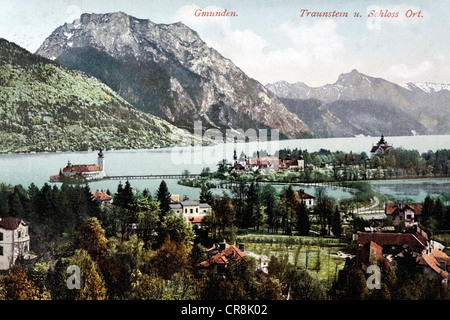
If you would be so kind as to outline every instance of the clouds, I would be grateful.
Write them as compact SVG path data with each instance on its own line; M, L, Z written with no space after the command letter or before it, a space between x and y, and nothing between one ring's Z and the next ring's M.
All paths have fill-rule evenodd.
M344 47L343 42L344 38L337 33L337 23L332 20L318 20L311 23L296 21L286 21L274 27L274 32L277 36L276 44L256 33L256 29L231 29L231 19L237 19L233 17L195 17L193 12L201 7L194 5L188 5L180 8L174 16L174 20L179 20L198 32L204 41L223 55L231 60L239 67L250 76L264 83L280 80L294 81L299 78L299 74L303 74L308 72L317 65L334 64L338 55L342 54ZM212 10L224 10L225 8L213 6L201 8L205 11Z
M386 76L390 78L394 78L401 79L408 81L411 79L422 77L433 69L433 63L429 61L424 61L417 65L413 66L409 66L403 63L401 64L392 65L386 72Z

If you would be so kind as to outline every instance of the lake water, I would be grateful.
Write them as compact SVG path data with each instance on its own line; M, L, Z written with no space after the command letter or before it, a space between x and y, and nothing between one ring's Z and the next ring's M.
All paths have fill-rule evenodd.
M105 159L105 170L108 175L180 174L185 170L194 173L200 173L203 168L208 167L214 172L217 168L217 163L224 158L231 162L235 147L238 154L242 151L251 157L257 150L265 150L271 154L283 148L308 150L310 152L318 151L322 148L332 151L357 152L357 153L365 151L368 155L372 145L379 141L379 137L356 137L352 138L306 139L241 143L222 143L214 146L200 147L180 147L160 149L104 151ZM14 185L20 184L26 187L33 183L39 187L48 182L51 175L56 175L69 161L73 164L92 164L97 162L97 150L87 152L66 152L23 154L0 154L0 182ZM415 149L422 153L428 150L450 149L450 134L440 136L424 136L386 137L387 141L395 147L401 147L405 149ZM169 190L173 194L186 195L193 200L198 197L198 189L178 185L176 180L166 180ZM154 193L160 184L160 180L130 180L132 187L141 190L146 188ZM115 193L119 181L111 180L105 180L96 182L90 182L91 189L109 189ZM330 195L338 198L349 195L341 192L335 194L330 189ZM313 188L306 187L305 192L315 193ZM448 191L448 184L444 184L444 190Z

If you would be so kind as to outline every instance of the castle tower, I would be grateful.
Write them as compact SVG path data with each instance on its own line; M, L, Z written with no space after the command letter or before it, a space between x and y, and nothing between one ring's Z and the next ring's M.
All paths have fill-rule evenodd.
M103 172L105 169L105 162L104 155L101 149L100 150L98 154L98 165L101 169Z

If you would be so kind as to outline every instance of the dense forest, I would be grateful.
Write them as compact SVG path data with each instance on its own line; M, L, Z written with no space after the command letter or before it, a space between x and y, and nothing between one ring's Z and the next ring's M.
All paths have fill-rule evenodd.
M284 235L307 236L313 228L322 235L348 241L346 234L361 230L367 222L358 218L349 225L343 225L338 202L327 196L325 190L318 189L316 205L310 210L297 200L292 186L277 192L270 184L262 187L256 183L247 184L233 190L230 195L214 196L206 186L201 187L200 201L209 203L213 209L204 219L206 230L191 227L184 218L174 214L170 207L170 193L164 180L153 194L149 190L135 191L128 182L118 184L116 192L107 191L114 198L113 205L101 205L94 200L88 185L43 185L40 189L33 184L27 187L0 184L0 217L12 216L21 218L29 223L30 249L36 257L33 261L18 260L14 266L0 275L0 299L80 299L100 299L205 300L286 300L279 283L288 283L290 287L289 299L304 299L315 300L331 298L346 299L352 298L364 299L387 298L387 292L379 297L374 293L348 291L330 290L306 270L295 265L284 256L271 256L267 275L263 277L255 271L256 260L250 257L229 264L224 277L217 277L212 270L206 273L198 272L197 264L206 259L206 249L223 240L234 244L237 236L254 231ZM450 217L450 210L437 199L429 198L429 221L440 221L437 217ZM73 265L80 266L83 281L80 290L70 290L67 286L67 268ZM408 289L401 285L405 270L399 269L390 285L390 297L395 298ZM448 299L448 290L439 285L437 291L430 291L427 296L409 295L413 299L429 298L433 292L439 292L433 298ZM362 280L355 274L355 284ZM435 222L429 226L439 227Z

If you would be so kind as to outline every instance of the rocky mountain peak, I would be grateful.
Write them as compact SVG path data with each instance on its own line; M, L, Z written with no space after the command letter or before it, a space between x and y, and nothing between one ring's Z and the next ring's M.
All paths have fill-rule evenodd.
M287 137L311 136L312 132L304 122L286 109L276 96L255 80L247 76L244 72L214 49L207 46L197 33L180 22L171 24L155 24L149 20L139 19L120 12L104 14L85 14L71 24L62 25L51 34L37 51L37 54L57 61L65 66L81 70L100 79L138 108L161 117L183 127L195 120L203 120L210 126L222 129L274 128ZM90 50L78 50L82 48L90 48Z

